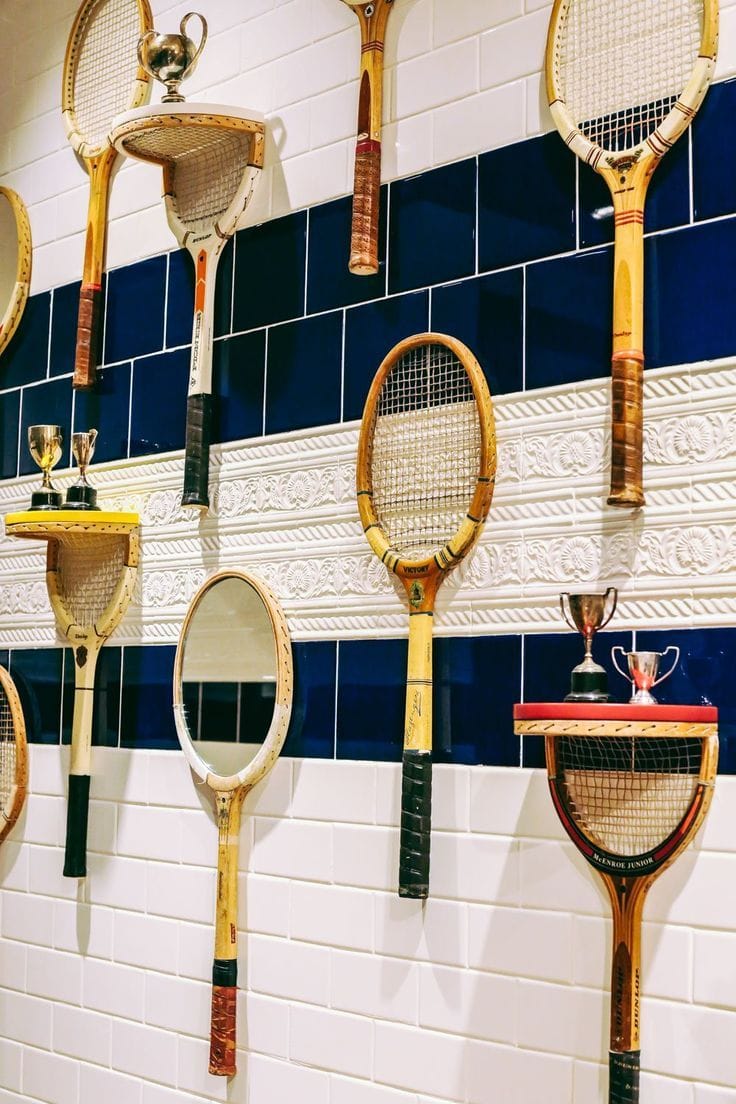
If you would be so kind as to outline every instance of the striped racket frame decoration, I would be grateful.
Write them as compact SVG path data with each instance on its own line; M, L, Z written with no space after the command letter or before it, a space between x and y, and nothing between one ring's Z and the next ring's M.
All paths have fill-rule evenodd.
M663 5L657 0L555 0L549 26L546 51L546 90L552 118L568 147L606 180L613 201L615 226L612 381L611 481L608 505L624 508L643 506L643 310L644 288L643 237L645 199L650 180L661 159L690 124L704 98L714 74L718 40L719 0L677 0ZM581 41L594 40L598 30L601 36L589 55ZM569 59L566 48L568 24L572 45ZM650 26L658 15L661 24L650 34Z
M63 69L62 92L62 114L68 141L84 163L90 179L90 189L82 283L80 291L76 357L73 384L78 390L94 386L99 357L102 328L102 274L107 233L107 218L111 175L117 154L108 137L113 117L121 112L145 103L150 94L150 77L137 61L137 38L154 25L149 0L83 0L69 35ZM121 47L120 36L124 30L130 34L123 45L131 47L129 57L120 57L113 49ZM87 40L94 36L94 50ZM110 82L109 73L116 74L116 79Z
M17 259L14 289L7 304L0 303L0 309L4 309L4 313L0 318L0 356L8 344L20 323L29 294L32 263L32 243L30 222L25 204L16 191L4 186L0 186L0 196L5 197L15 218L17 238Z
M443 334L430 333L413 336L399 343L384 360L373 381L365 405L358 446L356 485L359 512L364 531L373 552L404 586L409 604L409 646L404 740L399 895L420 898L428 896L430 851L432 760L432 629L436 592L450 571L464 558L478 537L489 512L495 483L496 461L496 438L492 401L483 371L470 350L457 339ZM422 514L421 492L411 481L419 473L419 457L427 457L418 440L414 455L403 456L396 469L401 487L400 502L387 509L388 520L377 506L378 494L374 464L374 440L382 393L388 377L409 355L435 347L464 369L475 405L479 438L472 478L474 489L462 502L460 525L454 532L446 525L444 540L425 555L413 556L393 545L387 530L397 518ZM405 413L390 414L390 418L407 418Z
M0 666L0 844L4 840L18 819L26 797L28 777L28 760L25 722L21 702L13 680L7 670Z

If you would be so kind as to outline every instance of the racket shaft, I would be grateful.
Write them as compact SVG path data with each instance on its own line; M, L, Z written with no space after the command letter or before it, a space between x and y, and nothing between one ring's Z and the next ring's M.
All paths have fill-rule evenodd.
M91 756L91 740L93 716L95 672L98 650L85 644L74 648L76 678L71 745L71 752L64 866L63 873L66 877L78 878L86 876L86 858Z
M182 506L205 511L209 505L208 488L212 417L212 362L214 297L218 251L201 249L195 257L195 295L185 445L185 464Z
M73 385L74 389L87 389L94 385L101 352L103 310L102 277L106 238L108 206L111 171L117 155L115 149L109 149L99 157L87 164L90 177L90 189L83 275L80 293L75 362Z
M225 792L217 794L218 840L218 865L216 911L215 950L213 973L209 1073L214 1075L231 1076L236 1073L237 938L237 886L240 815L242 797L240 793Z
M613 923L613 945L611 976L610 1066L609 1104L638 1104L640 1037L641 991L640 986L641 964L641 924L645 895L651 880L646 878L605 876L604 880L611 900Z
M422 898L428 897L431 832L432 738L432 637L433 615L429 612L412 613L410 617L404 748L402 771L402 797L399 878L399 896Z

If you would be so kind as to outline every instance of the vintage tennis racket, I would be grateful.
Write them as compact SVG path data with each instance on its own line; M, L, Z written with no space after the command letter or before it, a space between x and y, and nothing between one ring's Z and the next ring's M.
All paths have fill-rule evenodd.
M186 431L183 506L206 512L209 505L208 482L212 419L212 373L213 317L217 264L225 246L249 202L263 163L265 128L258 114L212 105L201 107L172 103L132 112L117 120L113 136L116 147L128 155L163 165L165 206L169 225L179 244L190 252L195 266L195 296Z
M358 275L371 275L378 272L378 238L380 205L384 48L387 21L393 6L393 0L343 0L357 15L361 33L361 74L360 79L351 240L349 270Z
M20 815L26 795L28 773L26 735L23 711L15 685L7 670L0 666L0 844L4 840Z
M437 590L451 569L467 554L479 535L491 505L496 467L496 443L492 401L483 372L470 351L453 337L431 333L408 338L393 349L381 365L368 393L360 433L357 464L357 493L360 516L371 549L400 580L406 591L410 609L408 667L403 761L399 895L420 898L428 896L430 851L432 763L432 623Z
M717 710L708 707L533 705L515 707L516 733L544 731L549 784L556 811L573 843L602 879L611 901L613 928L611 986L609 1103L637 1104L639 1097L641 996L641 922L646 893L659 874L674 861L695 836L706 815L713 793L718 757Z
M229 1077L236 1073L237 936L237 901L238 851L241 808L244 797L273 766L283 745L290 719L293 688L293 671L290 639L283 611L268 587L249 573L227 570L209 578L193 598L181 631L174 670L174 714L181 747L195 776L212 791L215 800L218 835L215 947L213 966L209 1073ZM221 707L214 731L202 732L203 716L205 726L210 690ZM233 709L221 708L227 699Z
M111 173L117 155L108 138L113 116L145 102L150 93L149 78L137 61L137 38L152 27L152 15L148 0L83 0L69 35L63 71L62 110L68 140L83 162L90 179L90 190L83 273L80 294L75 366L72 386L80 390L93 386L100 354L102 331L102 277L107 229L107 214Z
M8 344L21 321L29 293L32 262L32 244L30 223L26 207L20 196L12 189L0 185L0 355Z
M612 433L609 505L626 508L643 506L643 242L644 208L648 184L660 160L689 125L704 97L714 73L718 31L718 0L605 0L555 0L548 32L546 59L547 92L553 119L567 145L606 180L613 200L615 229L612 378Z

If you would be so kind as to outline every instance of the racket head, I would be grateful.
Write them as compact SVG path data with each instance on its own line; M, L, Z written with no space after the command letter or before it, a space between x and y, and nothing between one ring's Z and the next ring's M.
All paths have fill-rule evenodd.
M29 295L32 261L31 228L26 206L20 196L11 188L0 186L0 260L0 311L5 312L0 314L0 355L9 342L20 322Z
M68 139L77 153L85 160L91 160L110 148L109 133L114 116L144 103L150 95L150 78L138 61L137 46L139 37L154 26L149 0L83 0L70 31L63 68L62 87L62 111Z
M0 666L0 844L5 839L20 815L27 791L28 763L25 722L22 707L14 682L6 669Z
M177 733L182 750L193 772L215 792L240 791L244 795L264 777L276 762L286 737L291 715L293 688L293 663L290 637L286 619L280 604L271 589L260 579L247 571L228 569L209 576L193 597L182 626L175 658L173 680L173 706ZM273 638L276 674L274 705L270 725L258 751L252 759L239 770L231 774L218 774L198 751L187 714L183 691L185 653L190 625L203 600L217 584L229 579L240 580L249 585L256 593L267 613Z
M403 580L444 576L466 554L479 535L491 506L496 470L496 436L492 402L486 379L475 357L463 343L445 334L427 333L407 338L392 349L378 370L367 397L360 430L356 478L359 513L365 534L375 554Z
M555 0L550 19L545 60L548 103L555 123L567 145L582 159L598 170L661 157L688 126L703 100L714 74L718 37L718 0L677 0L664 6L656 0L609 0L604 4L592 4L587 0Z

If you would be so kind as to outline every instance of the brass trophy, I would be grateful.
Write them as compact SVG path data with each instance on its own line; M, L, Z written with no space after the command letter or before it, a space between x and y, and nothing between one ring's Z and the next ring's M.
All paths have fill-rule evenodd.
M30 510L56 510L62 508L62 494L54 489L51 482L51 472L61 458L63 439L62 426L41 424L28 427L28 446L32 457L43 473L42 488L32 493Z
M617 591L615 587L609 587L604 594L571 594L566 592L560 595L560 606L562 614L568 625L582 633L585 643L585 655L583 661L574 668L571 675L571 690L564 700L575 702L604 703L612 700L608 690L606 670L594 661L592 655L592 644L594 635L608 624L614 614L617 603ZM565 598L569 609L569 617L565 607Z
M100 508L96 505L97 492L87 481L87 471L93 456L98 432L95 428L85 432L77 432L72 435L72 451L79 467L79 477L76 483L68 488L66 497L65 508L83 510L95 510Z
M657 705L657 701L651 693L651 689L669 677L678 665L681 650L676 646L670 646L662 653L650 651L639 651L626 653L622 647L616 646L612 649L611 658L618 672L632 681L632 696L629 704L646 705ZM658 677L660 661L669 653L674 651L676 655L669 671ZM616 659L617 651L627 658L628 672L623 671Z
M189 11L180 22L180 34L161 34L152 29L140 37L138 44L138 58L143 70L166 86L166 94L162 98L162 103L179 103L185 101L178 88L184 79L192 75L207 39L207 22L201 14ZM202 31L199 47L186 35L186 27L189 20L195 16L200 20Z

